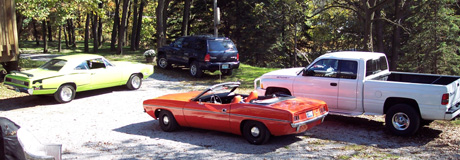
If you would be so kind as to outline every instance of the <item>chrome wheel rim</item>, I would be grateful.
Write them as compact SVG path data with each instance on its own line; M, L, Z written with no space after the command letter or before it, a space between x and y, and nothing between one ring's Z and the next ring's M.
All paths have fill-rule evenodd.
M169 124L169 120L168 116L164 116L163 119L163 121L164 125L168 125Z
M190 69L190 73L193 75L196 75L197 71L197 67L194 65L192 65Z
M254 137L258 137L260 133L260 131L258 127L254 126L255 127L252 127L250 131L251 131L251 135Z
M73 94L72 90L68 87L64 87L63 89L62 87L61 93L62 94L60 94L63 101L67 101L66 102L71 100L72 98L72 94Z
M166 68L167 64L167 62L165 58L161 58L159 62L159 66L162 68Z
M405 130L409 127L410 123L410 120L407 114L401 112L397 112L399 113L394 114L392 118L392 123L395 129L400 130L400 131Z
M141 83L140 77L136 76L134 76L132 80L132 86L135 88L139 88L140 87L140 83Z

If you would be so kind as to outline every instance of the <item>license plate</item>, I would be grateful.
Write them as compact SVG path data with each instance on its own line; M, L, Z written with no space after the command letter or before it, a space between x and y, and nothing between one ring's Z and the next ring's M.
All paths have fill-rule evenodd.
M228 64L224 64L220 67L223 69L229 69L229 65Z
M306 112L307 119L308 118L310 118L314 116L313 111L310 111Z

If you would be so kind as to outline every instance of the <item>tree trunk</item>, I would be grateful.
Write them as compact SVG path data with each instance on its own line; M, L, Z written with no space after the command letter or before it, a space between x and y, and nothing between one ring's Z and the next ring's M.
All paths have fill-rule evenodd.
M129 7L130 0L123 0L123 9L121 23L119 30L118 39L118 45L117 54L123 55L123 48L122 50L123 45L122 43L124 38L125 28L125 27L127 20L127 14Z
M75 42L76 38L75 31L75 26L73 25L73 21L71 18L69 21L70 36L69 39L71 39L71 44L74 49L76 46L76 40Z
M67 35L67 31L68 32L66 28L68 27L64 26L63 29L64 27L64 36L66 48L69 48L69 43L67 37L68 39Z
M92 21L93 19L92 27L93 47L93 51L95 54L98 50L98 45L99 47L98 42L99 42L98 38L99 36L97 30L98 32L98 16L97 12L93 12L92 17L93 17Z
M52 30L51 26L51 22L49 21L47 22L48 28L48 36L49 42L50 42L54 41L52 39L52 32L51 28Z
M397 68L397 63L399 56L401 33L401 27L398 25L402 25L399 23L401 22L402 14L400 7L401 0L395 0L394 2L395 22L399 24L395 25L394 26L393 34L392 49L392 53L390 63L390 70L396 70Z
M62 47L61 46L61 31L62 27L60 26L59 25L58 38L58 52L61 52Z
M35 38L36 44L36 46L39 46L39 38L37 29L36 25L36 21L37 20L33 19L32 23L34 31L33 33Z
M115 11L114 22L112 29L111 43L111 47L110 49L111 51L115 51L116 49L116 44L115 46L117 39L118 29L120 25L119 12L119 0L114 0L115 2L116 7Z
M43 26L42 31L43 29L43 43L44 41L43 49L44 47L43 53L48 53L48 49L47 42L46 38L47 40L46 34L47 36L47 29L46 31L47 25L45 24L47 24L46 20L43 20Z
M90 19L90 15L91 17L90 13L87 13L85 27L85 31L84 46L84 52L87 52L85 53L89 52L89 38L90 30L89 32Z
M182 26L181 31L182 29L182 34L183 36L187 36L188 34L188 27L190 15L190 10L191 4L190 0L185 0L184 8L184 12L183 17Z
M132 51L136 51L137 49L135 44L136 40L136 35L138 27L137 28L138 19L137 21L138 15L137 7L138 1L139 0L134 0L133 7L133 23L131 35L131 49Z
M382 20L380 19L381 17L381 9L377 10L376 13L375 29L376 35L376 51L378 52L385 53L384 46L384 34L383 30L384 28L384 24Z
M140 39L142 27L142 23L143 11L146 1L147 0L141 0L141 3L139 9L139 16L137 25L137 29L135 44L137 49L139 49L140 45Z
M165 7L165 0L158 0L158 5L156 9L157 23L157 48L159 48L165 45L166 41L164 31L165 30L163 22L164 13L163 11Z
M102 23L102 16L99 16L98 19L98 33L97 31L98 35L98 47L102 46L103 41L102 36L102 30L103 30L102 26L103 28ZM102 9L103 8L103 4L102 2L98 4L98 8Z

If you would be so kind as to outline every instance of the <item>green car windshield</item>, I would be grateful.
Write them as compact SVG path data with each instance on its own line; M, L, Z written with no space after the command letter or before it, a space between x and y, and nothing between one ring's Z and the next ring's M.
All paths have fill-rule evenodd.
M67 61L65 60L57 59L53 59L40 66L39 68L46 70L58 71L65 65Z

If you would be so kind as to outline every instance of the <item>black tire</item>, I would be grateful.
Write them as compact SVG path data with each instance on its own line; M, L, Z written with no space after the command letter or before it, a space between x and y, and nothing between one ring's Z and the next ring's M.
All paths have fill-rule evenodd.
M386 114L385 121L385 126L394 134L400 136L410 136L415 134L418 130L420 126L421 119L416 109L406 104L396 104L389 109Z
M231 76L233 74L233 70L231 69L227 69L229 70L221 70L222 75L227 76Z
M157 64L160 68L165 69L170 69L171 67L171 65L168 61L166 57L167 56L162 55L160 56L159 56L157 60Z
M65 85L60 86L58 90L54 93L54 98L60 103L67 103L73 100L75 97L76 92L74 87L73 86L69 84L65 84Z
M203 71L200 67L199 63L196 61L195 61L191 63L190 68L190 75L193 77L199 78L203 76Z
M140 88L142 84L142 79L139 75L135 74L131 75L127 83L126 84L127 88L131 90L136 90Z
M166 110L162 110L159 115L159 121L161 129L166 132L171 132L176 130L179 126L172 113Z
M270 136L271 135L269 131L263 123L255 121L249 121L245 123L242 130L242 133L245 139L250 143L256 145L260 145L265 143L269 140Z

